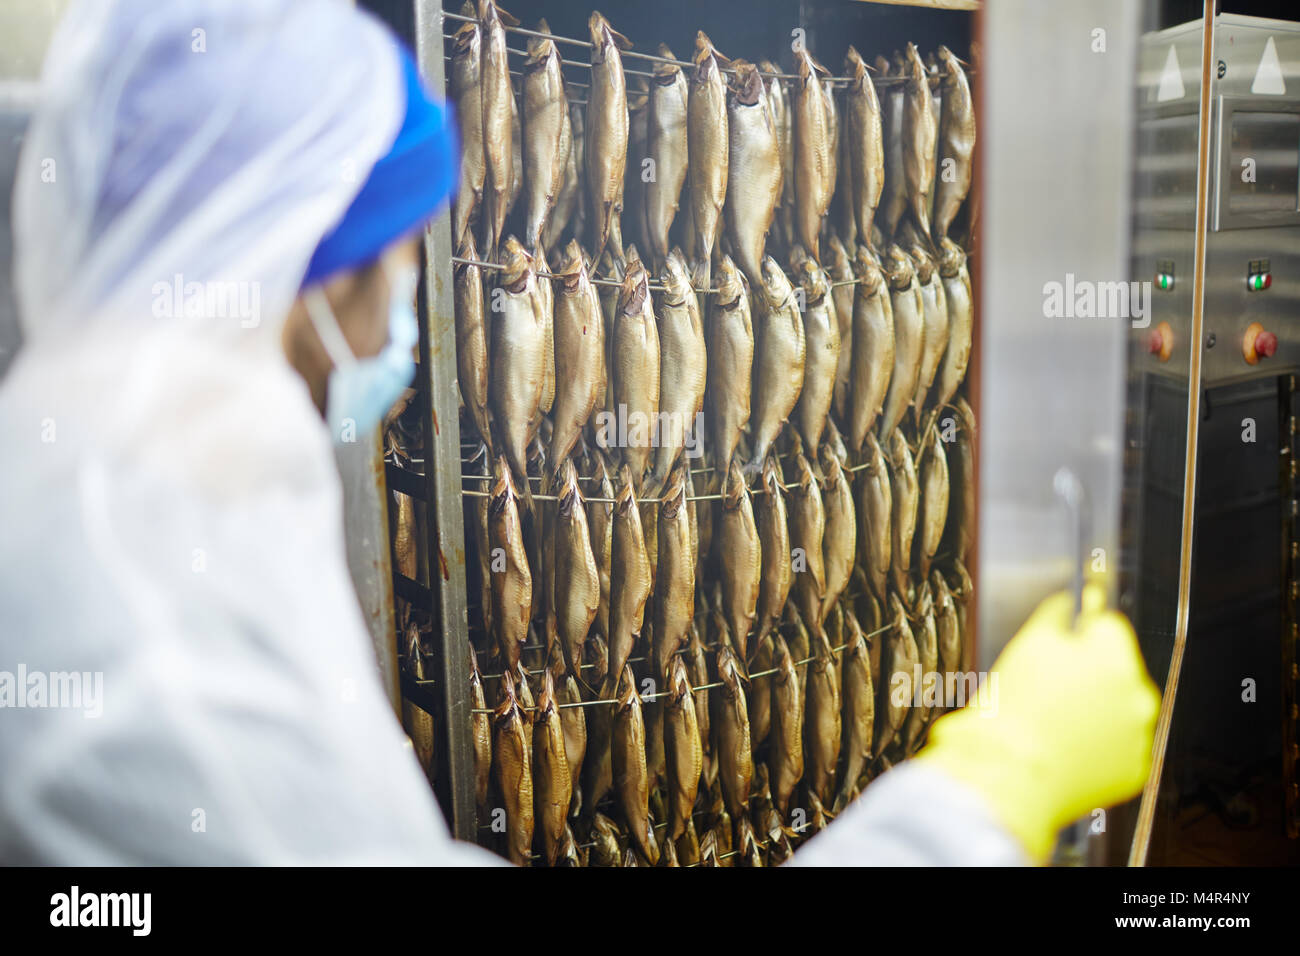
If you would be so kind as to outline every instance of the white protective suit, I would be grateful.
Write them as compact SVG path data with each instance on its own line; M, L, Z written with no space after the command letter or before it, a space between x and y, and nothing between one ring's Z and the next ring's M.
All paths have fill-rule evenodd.
M280 330L317 242L340 217L397 132L404 99L390 36L342 0L88 0L71 8L45 61L42 105L27 135L15 189L16 275L26 344L0 393L0 863L491 863L499 858L451 837L385 697L344 559L340 490L327 429L281 349ZM923 767L889 775L796 857L799 863L1021 862L1017 848L973 795ZM203 318L187 314L191 283L237 282L234 299L208 301ZM73 672L83 681L81 700L68 700Z

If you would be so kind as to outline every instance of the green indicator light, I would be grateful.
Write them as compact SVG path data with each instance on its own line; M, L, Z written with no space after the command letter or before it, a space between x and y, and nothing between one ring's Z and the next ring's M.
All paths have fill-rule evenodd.
M1160 290L1169 290L1173 284L1173 276L1162 273L1157 275L1157 285Z

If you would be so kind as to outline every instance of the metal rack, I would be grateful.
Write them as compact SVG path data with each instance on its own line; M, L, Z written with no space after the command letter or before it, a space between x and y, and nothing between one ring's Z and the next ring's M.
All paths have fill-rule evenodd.
M471 715L477 712L469 700L471 648L469 623L464 498L485 495L476 487L463 487L463 452L460 433L452 265L461 261L452 246L450 212L445 212L426 229L423 245L426 266L418 304L422 315L415 403L424 429L424 459L411 462L423 468L422 474L389 460L384 469L388 489L426 504L429 581L428 586L392 570L392 594L430 614L439 639L426 680L417 680L404 670L397 677L402 697L434 715L438 767L433 786L456 838L473 841L479 829L475 804L473 753L470 737ZM441 92L446 86L446 41L455 24L468 18L442 9L442 0L414 0L414 44L421 73L428 88ZM627 57L691 67L690 63L629 51ZM552 34L551 39L583 48L590 43ZM595 284L621 286L617 277L592 277ZM538 32L509 26L507 32L530 37ZM883 77L875 80L882 87L901 82L901 78ZM587 62L562 60L567 67L590 68ZM692 500L717 500L720 494L698 494ZM483 268L499 268L492 263L469 261ZM856 279L835 281L836 286L856 284ZM890 629L888 624L866 635L870 637ZM582 706L614 702L582 701ZM850 474L867 466L845 467ZM778 74L784 80L797 79L789 74ZM390 613L390 633L396 634ZM548 498L534 491L533 498Z

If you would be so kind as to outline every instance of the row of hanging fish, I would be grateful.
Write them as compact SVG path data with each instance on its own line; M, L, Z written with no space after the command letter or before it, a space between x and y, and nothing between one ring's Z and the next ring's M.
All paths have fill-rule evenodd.
M628 90L620 60L631 44L597 12L590 17L591 71L584 108L570 102L555 42L540 23L515 89L506 60L505 33L514 19L487 0L453 38L451 87L466 153L453 219L457 356L466 443L466 533L473 540L474 729L479 815L485 839L517 863L620 865L779 864L886 766L915 752L939 708L897 704L888 693L892 675L960 669L974 508L975 421L960 394L975 320L965 253L950 233L969 188L975 123L961 63L942 47L931 71L910 43L878 92L860 55L850 49L843 91L805 50L796 54L797 78L785 81L770 64L727 59L700 33L690 67L658 62L647 88Z
M974 424L964 399L957 399L948 443L935 427L917 459L898 430L887 453L872 435L869 456L853 476L836 432L823 444L817 468L797 449L766 458L759 488L751 492L735 462L718 501L691 495L687 463L675 465L663 496L651 505L637 502L626 467L613 485L599 450L567 463L553 512L538 501L539 520L528 517L504 459L497 463L490 493L473 502L482 618L471 691L479 816L485 840L517 863L632 865L772 864L784 861L800 842L817 833L878 773L915 752L944 704L933 685L920 697L896 693L901 679L966 672L965 607L973 588L965 569L973 528ZM594 501L583 500L580 477L599 477ZM480 656L494 672L480 675Z

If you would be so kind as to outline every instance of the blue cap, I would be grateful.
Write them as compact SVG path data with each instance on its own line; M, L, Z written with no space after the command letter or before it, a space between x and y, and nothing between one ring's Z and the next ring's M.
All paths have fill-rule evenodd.
M341 271L375 261L386 247L421 228L451 194L459 177L457 133L448 107L426 95L415 62L407 51L399 46L406 91L406 105L403 123L389 152L378 160L339 224L320 241L309 263L303 286L318 282Z

